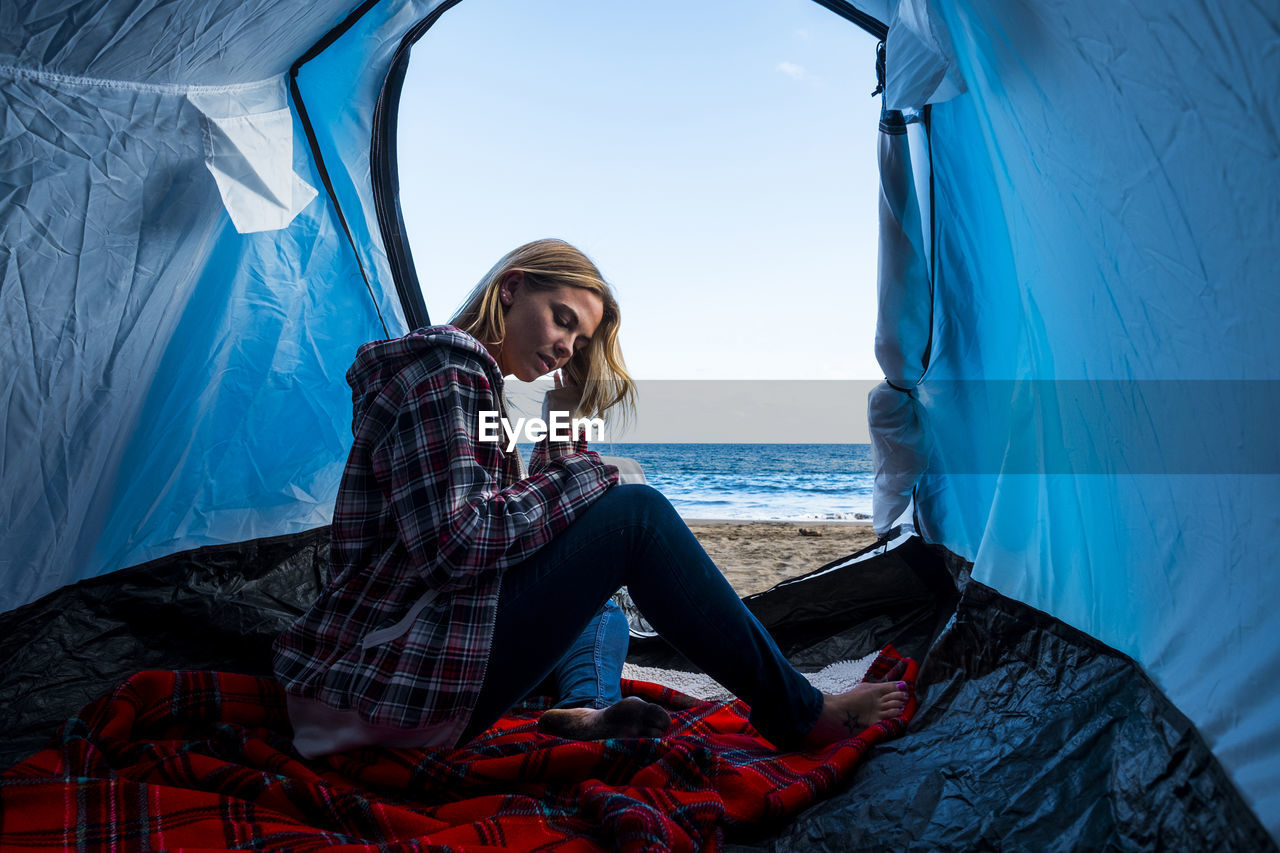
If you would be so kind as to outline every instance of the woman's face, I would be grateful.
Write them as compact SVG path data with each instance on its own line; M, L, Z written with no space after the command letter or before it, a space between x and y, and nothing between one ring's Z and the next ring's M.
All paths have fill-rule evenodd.
M503 375L515 375L519 380L528 382L563 367L576 351L586 346L603 318L603 301L597 293L583 288L564 286L549 290L535 290L526 286L522 273L515 272L507 275L500 284L500 297L504 310L505 337L495 356Z

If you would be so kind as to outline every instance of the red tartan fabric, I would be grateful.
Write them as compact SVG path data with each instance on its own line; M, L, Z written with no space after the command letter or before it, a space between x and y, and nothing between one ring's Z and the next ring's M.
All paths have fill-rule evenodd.
M227 673L151 671L138 674L70 720L49 747L0 776L0 848L6 851L71 849L136 851L168 849L389 850L697 850L718 848L726 829L757 827L787 819L826 794L850 773L874 743L900 734L916 709L913 695L903 716L874 725L857 737L813 753L776 753L754 732L742 703L701 703L652 683L624 682L624 691L672 708L675 725L667 738L574 742L536 733L537 707L522 707L464 748L429 750L366 749L305 763L292 755L282 692L273 680ZM901 658L888 647L873 666L869 678L883 675ZM918 667L909 659L904 679L913 685Z

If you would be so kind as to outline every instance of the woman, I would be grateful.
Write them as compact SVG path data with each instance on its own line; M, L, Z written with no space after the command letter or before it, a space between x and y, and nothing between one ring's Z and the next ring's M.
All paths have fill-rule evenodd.
M450 746L467 741L493 723L559 664L612 593L624 584L653 627L687 657L752 706L751 722L779 748L813 747L851 736L872 722L899 714L906 703L905 684L862 684L841 695L822 695L791 667L663 496L646 485L617 485L617 475L582 439L537 442L526 475L517 454L478 439L480 412L503 411L503 376L527 380L560 371L548 405L594 415L631 400L633 390L618 349L618 305L594 264L561 240L529 243L506 255L482 280L452 324L362 346L347 378L353 389L355 439L337 498L332 528L334 577L310 610L276 640L274 661L301 754L311 757L361 746ZM544 713L544 729L584 738L661 734L670 720L660 708L632 697L604 708L561 709Z

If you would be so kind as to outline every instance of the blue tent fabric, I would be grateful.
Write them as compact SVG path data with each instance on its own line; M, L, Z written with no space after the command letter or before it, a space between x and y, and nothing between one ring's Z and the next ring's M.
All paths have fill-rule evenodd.
M930 359L911 406L932 450L914 493L916 524L925 538L972 562L975 580L1129 656L1194 724L1271 834L1280 838L1280 697L1268 687L1280 676L1279 593L1267 561L1280 539L1280 459L1266 428L1277 421L1280 222L1280 9L1256 0L1222 9L1198 2L876 0L860 6L898 29L886 38L889 107L897 97L929 100L932 169ZM0 7L0 362L4 364L0 448L0 609L15 608L59 588L193 548L302 532L327 522L349 439L346 367L360 342L406 330L372 170L373 119L394 54L412 28L452 0L263 0L205 3L186 0L35 0ZM210 169L211 100L229 105L222 121L282 131L248 93L288 90L295 65L296 89L288 100L292 175L243 173L245 197L278 201L247 217ZM294 180L318 192L293 196Z
M1267 686L1280 674L1276 627L1280 596L1267 560L1279 533L1280 481L1268 429L1280 415L1275 383L1280 208L1280 144L1276 99L1269 82L1280 78L1280 10L1259 3L1218 10L1196 3L990 3L936 7L948 26L969 94L932 107L937 258L934 357L919 391L933 431L935 453L917 495L923 532L975 562L974 577L1132 655L1200 728L1274 834L1280 832L1280 757L1264 744L1279 743L1280 699Z
M213 0L201 4L176 3L165 0L85 0L76 3L54 2L6 3L0 10L0 64L73 79L90 78L121 84L227 86L282 76L296 60L351 13L356 5L348 0L319 0L309 3L282 3L277 0Z
M234 541L327 523L348 440L349 394L342 379L356 345L380 333L372 306L326 204L314 202L283 231L236 234L205 164L199 113L187 99L191 87L71 78L9 69L5 78L4 123L15 138L0 154L5 203L0 211L5 251L0 296L0 350L6 369L3 436L5 499L0 505L1 607L14 607L58 586L199 544ZM318 184L304 146L295 150L294 169Z

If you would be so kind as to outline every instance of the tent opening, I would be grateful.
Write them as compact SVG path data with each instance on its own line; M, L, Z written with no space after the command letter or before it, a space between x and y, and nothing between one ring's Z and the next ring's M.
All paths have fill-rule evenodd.
M775 0L681 4L669 0L638 14L631 8L585 2L472 0L445 13L418 42L400 94L397 127L399 196L407 238L431 322L446 322L480 276L506 251L530 239L555 235L576 244L596 260L618 293L624 314L623 341L631 373L641 379L878 379L874 355L878 99L872 97L876 39L856 26L844 26L818 3Z

